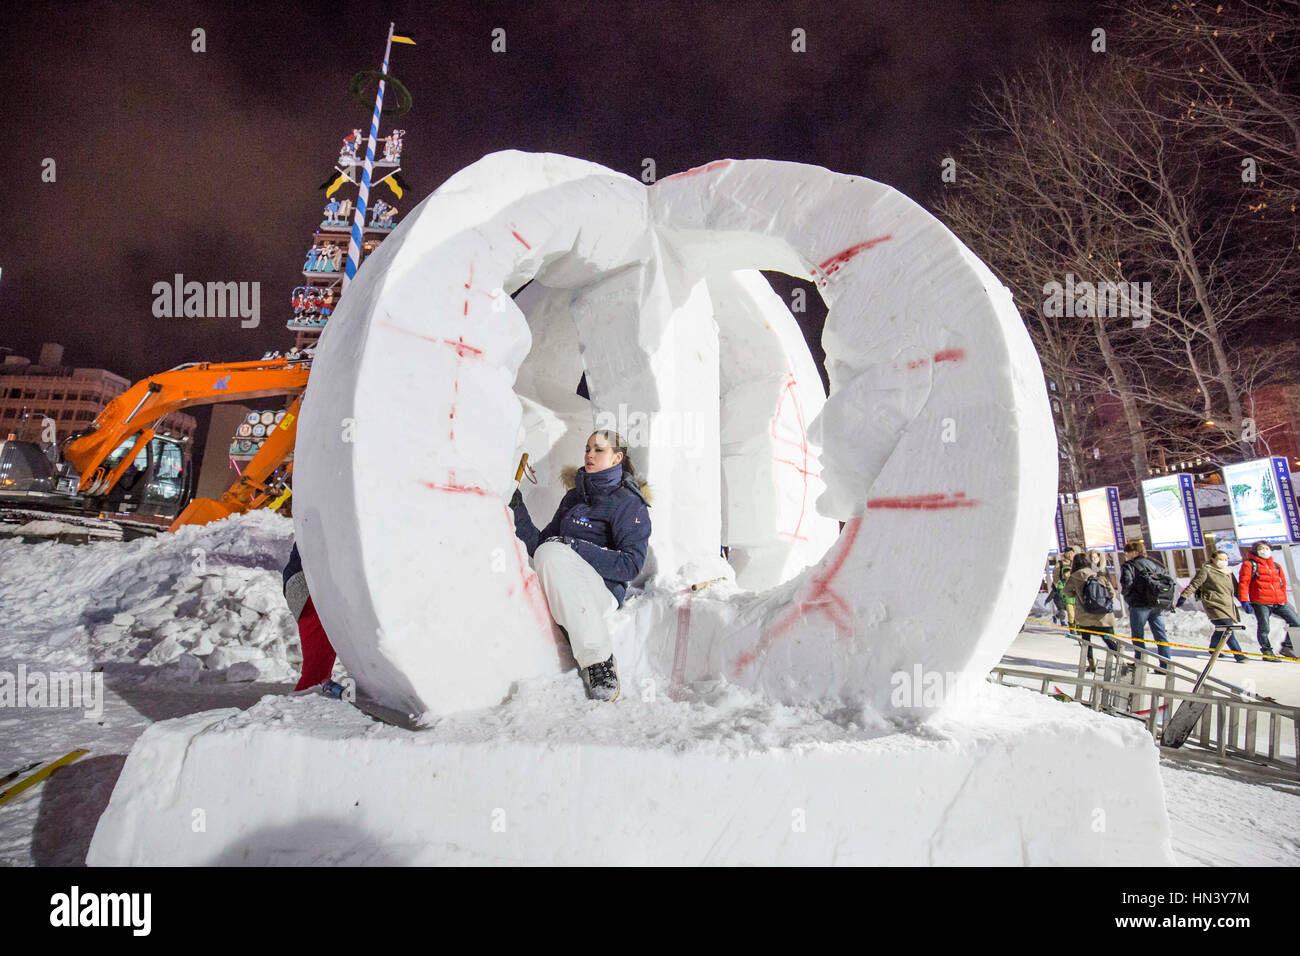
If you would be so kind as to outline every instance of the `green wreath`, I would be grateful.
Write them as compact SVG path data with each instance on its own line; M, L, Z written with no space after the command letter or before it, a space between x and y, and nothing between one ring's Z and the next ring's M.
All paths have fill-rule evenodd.
M362 70L353 75L349 83L352 96L363 105L373 109L373 97L368 99L362 92L370 80L386 80L393 90L397 99L397 105L393 107L383 107L381 115L394 117L403 115L410 110L413 102L411 94L403 84L392 75L373 70Z

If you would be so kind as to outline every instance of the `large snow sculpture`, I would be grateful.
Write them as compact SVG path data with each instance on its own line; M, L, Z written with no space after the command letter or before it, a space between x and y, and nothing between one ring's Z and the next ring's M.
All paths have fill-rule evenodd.
M536 520L547 521L560 495L559 468L576 462L593 424L647 422L651 441L636 460L656 490L647 591L625 606L617 648L647 672L687 680L721 676L788 702L827 702L916 718L936 709L934 700L896 694L899 673L979 679L1010 643L1032 599L1055 488L1055 445L1039 363L1007 290L948 230L910 200L880 183L793 163L721 160L650 186L590 163L557 155L494 153L457 174L411 212L359 273L321 340L300 425L296 469L296 528L316 605L343 661L365 690L395 707L440 713L499 702L514 681L563 668L566 656L505 506L518 453L528 449L544 480L526 499ZM825 397L794 320L755 269L815 278L830 308L823 339L831 388ZM685 584L731 573L718 552L730 540L740 586L689 606ZM590 402L574 394L584 374Z

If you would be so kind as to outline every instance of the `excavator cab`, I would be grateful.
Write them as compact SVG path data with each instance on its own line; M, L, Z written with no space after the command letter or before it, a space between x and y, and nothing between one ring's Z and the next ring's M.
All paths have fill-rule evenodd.
M119 480L103 497L103 508L108 511L175 518L188 501L192 491L191 470L188 466L188 447L177 439L155 435L138 452ZM110 471L117 467L135 444L134 436L119 445L105 460L104 465Z

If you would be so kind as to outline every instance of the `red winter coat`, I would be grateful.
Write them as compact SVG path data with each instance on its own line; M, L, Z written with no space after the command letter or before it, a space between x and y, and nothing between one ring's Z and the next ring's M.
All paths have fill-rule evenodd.
M1238 599L1243 603L1257 603L1269 605L1286 603L1286 581L1284 572L1276 560L1270 558L1266 560L1252 554L1242 564L1238 589Z

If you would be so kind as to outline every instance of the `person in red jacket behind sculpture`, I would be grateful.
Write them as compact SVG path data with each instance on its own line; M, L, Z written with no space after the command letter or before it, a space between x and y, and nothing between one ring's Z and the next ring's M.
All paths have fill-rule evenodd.
M1288 624L1288 635L1281 646L1281 654L1292 659L1296 657L1292 638L1300 632L1300 616L1287 601L1285 573L1277 561L1272 558L1272 550L1267 542L1257 542L1241 567L1238 588L1238 600L1253 609L1257 623L1257 640L1263 655L1273 655L1269 635L1271 614L1276 614ZM1277 660L1273 656L1264 660Z
M303 656L303 670L295 690L303 690L320 684L331 677L336 655L317 613L309 593L300 555L295 542L289 560L283 571L283 586L286 600L297 621Z

